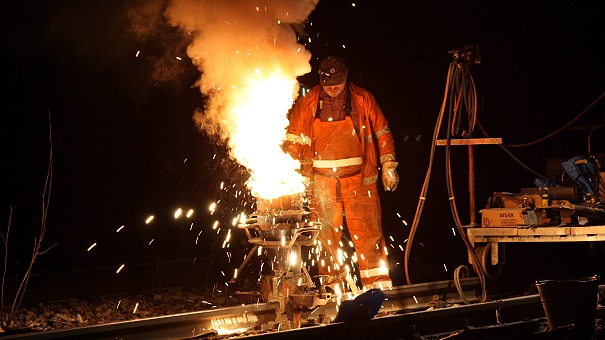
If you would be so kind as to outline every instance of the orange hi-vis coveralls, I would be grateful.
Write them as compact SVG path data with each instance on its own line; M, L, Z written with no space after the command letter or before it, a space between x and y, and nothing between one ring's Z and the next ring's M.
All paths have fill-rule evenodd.
M284 146L293 157L301 161L303 175L311 179L310 204L313 218L318 218L322 225L320 236L324 265L319 264L319 274L328 276L327 282L340 282L347 274L339 253L344 219L356 251L357 261L363 286L368 288L376 281L389 281L387 256L381 224L381 209L378 192L379 165L385 162L396 160L394 142L386 120L373 95L366 90L348 82L347 88L342 95L347 96L344 107L345 119L322 121L319 116L322 109L320 99L323 91L321 86L314 87L303 97L298 98L291 112L290 121ZM352 120L356 116L357 124Z

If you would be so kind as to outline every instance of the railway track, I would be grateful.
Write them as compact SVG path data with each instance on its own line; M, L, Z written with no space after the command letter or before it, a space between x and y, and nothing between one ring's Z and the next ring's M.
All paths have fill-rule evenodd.
M439 334L449 334L462 329L489 332L529 334L545 324L544 312L539 295L516 297L481 303L477 302L479 283L475 277L459 280L459 285L450 280L395 287L385 292L386 298L378 315L369 321L358 323L329 323L338 314L338 302L334 299L313 311L304 311L301 318L304 322L301 328L284 330L276 320L276 310L280 307L279 302L255 303L232 307L99 325L52 331L33 332L0 336L3 339L208 339L256 338L267 339L305 339L316 336L347 339L377 337L385 339L437 339ZM598 292L605 292L605 285L601 285ZM603 310L599 310L597 318L601 318ZM468 305L460 294L465 294Z

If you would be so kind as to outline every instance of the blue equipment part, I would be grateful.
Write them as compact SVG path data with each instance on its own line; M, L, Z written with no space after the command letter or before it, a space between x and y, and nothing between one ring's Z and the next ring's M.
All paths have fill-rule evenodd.
M588 193L595 195L598 189L598 166L596 162L593 158L586 158L582 156L576 156L566 161L561 163L566 172L578 185L581 193L585 196Z
M342 301L337 317L333 322L355 322L368 321L374 317L380 309L385 298L385 294L379 289L372 289L358 296L353 300Z

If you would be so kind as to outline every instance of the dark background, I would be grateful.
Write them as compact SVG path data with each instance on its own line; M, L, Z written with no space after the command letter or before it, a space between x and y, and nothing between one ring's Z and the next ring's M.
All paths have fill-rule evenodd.
M148 263L183 260L210 276L230 275L246 253L247 245L242 232L234 228L229 248L221 248L232 219L250 199L246 194L235 196L246 177L242 169L227 158L225 150L195 129L191 116L196 108L203 107L204 99L194 84L200 75L186 55L187 37L161 20L162 3L139 1L55 1L4 1L1 6L2 76L0 146L0 225L5 236L12 207L8 265L11 272L23 270L42 222L42 204L52 136L52 184L43 245L48 251L37 260L36 271L60 271ZM322 0L311 15L307 27L313 72L299 79L307 88L317 84L315 72L320 59L333 53L349 60L350 80L372 91L388 118L397 146L401 182L396 192L382 194L385 233L392 248L390 259L395 284L403 284L403 253L399 247L408 236L427 168L432 134L443 98L448 68L453 59L450 51L472 45L480 47L481 63L471 67L479 99L479 121L491 135L502 138L505 145L533 142L569 123L605 91L604 40L605 27L596 2L540 1L487 2L483 1L360 1L356 3ZM463 242L455 235L445 186L444 151L437 149L429 193L412 251L411 277L417 281L449 279L454 268L467 262ZM578 275L595 271L597 259L587 245L543 245L512 245L504 275L528 274L532 280L541 275ZM544 142L510 151L534 170L543 174L548 160L566 160L577 155L587 155L588 131L582 127L605 123L604 102L600 101L571 126ZM520 188L532 187L535 176L494 145L475 147L477 210L482 208L493 191L518 192ZM462 223L469 223L466 148L452 149L457 202ZM605 128L594 132L591 153L605 153ZM177 208L196 211L191 218L174 219L173 214ZM219 206L213 214L207 208L218 200ZM215 221L220 221L221 231L211 229ZM153 223L144 223L150 214L155 216ZM559 272L548 272L549 266L559 267Z

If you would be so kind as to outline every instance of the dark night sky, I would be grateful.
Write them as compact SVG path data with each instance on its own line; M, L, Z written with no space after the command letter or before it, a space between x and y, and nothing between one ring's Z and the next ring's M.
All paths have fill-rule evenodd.
M12 236L19 249L28 248L40 221L42 195L49 153L49 115L52 121L53 179L45 245L55 245L42 261L40 266L118 266L122 262L151 260L164 257L208 256L216 236L209 227L215 219L229 219L235 202L217 188L221 181L241 186L241 170L226 160L223 148L213 144L194 127L191 116L204 102L198 89L192 87L199 74L185 54L186 41L178 31L162 24L161 17L146 17L145 29L135 30L134 20L141 19L145 1L4 1L1 6L2 85L2 123L0 133L0 224L4 233L10 205L13 209ZM383 195L385 231L395 239L394 246L403 242L409 229L401 224L401 217L411 223L428 162L430 139L442 100L448 67L452 59L448 51L470 45L480 45L482 64L471 67L480 99L479 120L491 135L503 138L505 144L525 143L538 139L566 124L605 91L604 40L605 24L599 16L598 1L580 4L567 1L515 1L501 2L471 1L360 1L352 8L351 2L321 0L311 16L307 31L312 40L306 47L313 53L312 73L299 79L307 86L316 85L315 72L319 58L332 54L344 56L350 61L351 80L373 92L389 120L398 148L401 181L397 192ZM438 152L418 242L424 245L413 247L428 269L457 266L467 258L460 241L452 235L444 181L443 152ZM495 146L476 147L477 197L479 209L492 191L513 191L532 186L534 177ZM564 131L541 144L514 150L514 154L541 173L548 158L568 159L587 152L587 131ZM465 150L454 151L459 205L463 219L467 218ZM599 102L573 125L582 126L605 123L605 103ZM170 217L177 207L196 209L195 227ZM594 151L605 153L603 128L593 137ZM224 199L223 211L210 217L207 206L218 199ZM150 213L158 219L150 226L143 223ZM97 253L86 252L87 247L97 241ZM195 245L196 235L203 229L204 240ZM402 262L401 252L392 255L393 262ZM121 225L127 226L121 235L114 232Z

